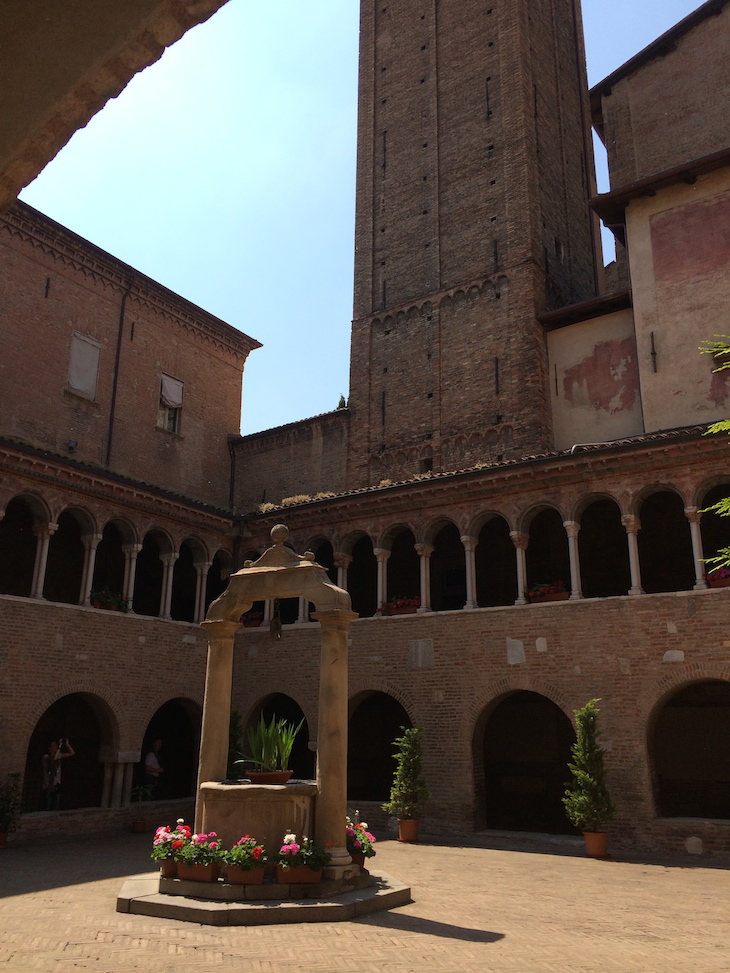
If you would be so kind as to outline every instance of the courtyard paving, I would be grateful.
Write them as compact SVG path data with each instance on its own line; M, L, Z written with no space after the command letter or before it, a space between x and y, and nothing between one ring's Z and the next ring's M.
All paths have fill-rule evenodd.
M384 969L392 973L491 973L634 973L669 973L730 971L730 869L696 861L587 860L571 844L500 847L446 846L424 842L413 847L390 840L380 842L377 863L390 874L412 885L414 902L397 910L339 923L219 928L115 912L116 897L124 878L150 871L149 836L115 834L109 836L20 845L0 852L0 971L58 973L89 971L96 973L179 973L233 969L260 973L357 973Z

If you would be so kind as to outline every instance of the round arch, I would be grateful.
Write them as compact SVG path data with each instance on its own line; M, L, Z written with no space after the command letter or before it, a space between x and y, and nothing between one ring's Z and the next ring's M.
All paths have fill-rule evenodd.
M347 765L347 801L384 801L388 798L396 766L393 750L393 742L402 732L402 727L411 728L413 723L405 707L394 697L383 691L373 690L360 692L351 698L349 704L348 752Z
M168 700L159 707L148 722L141 743L141 758L138 783L144 783L144 769L146 756L152 749L156 739L162 743L157 759L163 769L151 795L155 799L171 799L189 797L195 793L202 714L200 706L197 702L186 697L177 697Z

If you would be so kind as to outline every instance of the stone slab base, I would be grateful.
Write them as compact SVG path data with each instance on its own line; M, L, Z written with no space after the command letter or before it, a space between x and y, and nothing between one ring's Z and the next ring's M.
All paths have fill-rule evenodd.
M355 867L350 869L352 875L346 879L324 880L316 884L287 884L271 881L258 885L244 885L230 884L220 881L211 883L159 877L159 892L163 894L216 901L248 901L259 900L272 901L296 899L329 899L346 892L359 890L370 886L372 880L368 872Z
M132 877L126 880L117 898L117 912L151 916L218 926L344 921L375 912L399 907L412 901L410 888L385 874L369 875L367 886L324 897L317 887L311 889L314 898L287 899L283 897L292 886L266 885L250 892L257 895L244 901L204 899L194 895L175 894L171 895L160 892L162 882L179 882L179 880L164 880L156 873ZM199 892L200 883L186 882L185 885L195 886L192 892ZM277 891L277 898L268 898L269 889Z

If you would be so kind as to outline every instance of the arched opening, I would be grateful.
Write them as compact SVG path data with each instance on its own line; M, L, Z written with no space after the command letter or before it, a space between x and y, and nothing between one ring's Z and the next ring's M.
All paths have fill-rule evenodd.
M393 697L383 692L374 692L357 698L351 710L348 733L347 782L347 796L350 801L362 800L383 801L388 799L396 765L393 741L402 734L402 727L410 728L412 723L404 707Z
M481 607L513 605L518 597L516 566L516 551L511 537L508 522L499 516L493 516L483 525L479 533L475 554L477 604Z
M44 792L44 755L48 754L51 741L68 740L75 753L72 757L60 759L60 789L54 809L70 809L101 806L105 764L100 759L101 746L112 746L114 741L113 717L106 704L96 696L76 693L64 696L51 705L40 718L31 736L27 753L24 781L23 810L28 812L46 809L46 796Z
M465 551L457 527L452 523L443 525L434 538L431 559L431 608L435 611L440 611L462 609L467 601Z
M205 611L207 611L211 603L215 600L226 590L230 576L233 570L232 556L229 551L221 550L216 552L207 575L206 586Z
M529 533L529 542L526 554L527 584L528 588L541 584L563 583L566 590L571 591L571 579L567 536L560 513L553 508L545 508L535 515L530 524Z
M0 522L0 593L26 597L31 596L37 542L34 532L35 523L32 509L26 500L21 497L16 497L9 502L6 508L4 517Z
M142 548L137 557L133 602L133 609L135 613L148 616L159 616L161 602L163 571L163 566L160 555L160 544L154 533L149 533L143 539Z
M373 551L373 546L369 536L363 535L355 543L352 549L352 560L348 569L347 588L351 598L353 611L358 613L360 617L369 617L374 615L377 610L377 561Z
M684 505L680 495L667 490L654 493L647 497L643 503L639 515L641 527L638 533L638 544L642 585L645 592L650 593L693 589L695 574L689 522L684 512Z
M327 570L328 578L333 584L337 585L337 570L334 560L334 553L332 545L328 539L321 539L314 547L315 562L323 567Z
M476 736L475 769L478 765L480 743L483 772L483 787L477 786L477 793L483 793L484 826L494 829L560 834L575 833L566 816L562 800L569 777L568 764L575 735L571 722L559 707L546 697L532 691L518 691L505 696L489 713L483 732Z
M705 509L700 522L700 526L704 557L709 558L716 556L721 549L730 548L730 517L720 516L717 512ZM730 497L730 484L726 483L714 487L705 494L702 501L702 508L708 508ZM712 570L713 564L706 567L708 572Z
M728 757L728 742L730 738L730 682L709 680L688 684L662 703L651 722L649 738L649 748L653 771L657 812L661 817L698 817L716 819L730 819L730 761Z
M304 718L303 724L294 742L289 767L293 772L293 780L312 780L315 776L315 754L309 747L310 735L308 723L301 708L297 702L286 694L278 693L265 698L252 712L248 725L257 724L262 714L267 724L275 717L277 721L283 719L295 726ZM247 746L247 735L244 731L242 745L245 753Z
M201 713L197 704L188 699L178 698L167 701L156 711L145 730L141 752L142 756L138 783L142 781L146 756L152 749L155 740L161 740L161 748L157 758L163 770L151 795L152 799L169 799L189 797L195 793L201 722Z
M605 497L595 500L586 507L581 517L578 540L583 596L588 597L605 597L627 594L631 584L626 530L621 522L621 512L615 501Z
M65 511L58 517L58 528L50 539L43 595L48 601L79 605L85 557L81 523L72 511Z
M124 541L121 530L118 525L111 521L104 526L102 533L102 538L97 547L92 591L96 591L107 588L115 594L121 597L123 593L125 566L125 557L122 549Z
M400 530L392 539L390 556L387 563L387 601L402 597L410 598L420 597L420 574L419 557L415 549L415 537L410 529L405 528Z
M187 541L183 541L180 547L179 555L174 564L170 617L175 620L193 622L195 618L195 607L197 584L197 573L195 565L196 555L192 545Z

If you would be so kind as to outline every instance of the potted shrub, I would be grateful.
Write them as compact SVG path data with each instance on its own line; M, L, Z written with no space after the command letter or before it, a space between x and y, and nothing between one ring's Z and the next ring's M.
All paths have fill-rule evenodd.
M178 864L178 875L179 879L207 882L216 882L220 876L225 853L220 843L216 832L192 834L188 840L184 841L182 847L175 850L175 858Z
M21 797L20 788L20 773L8 773L5 783L0 785L0 848L5 848L8 834L15 831L19 826Z
M231 850L224 852L224 859L226 866L226 882L233 884L259 884L263 882L267 858L264 847L251 835L243 835Z
M184 824L184 819L177 819L176 826L173 830L168 826L162 826L156 829L151 858L160 864L161 876L168 878L174 878L177 874L177 860L176 855L191 838L191 828Z
M540 583L533 585L525 591L525 595L530 603L540 603L567 600L570 594L568 587L562 580L552 582Z
M710 588L715 588L730 586L730 566L725 566L721 565L707 572L707 582ZM709 562L717 559L705 559Z
M240 620L241 624L245 627L258 627L262 624L263 618L263 612L258 610L251 610L241 615Z
M129 601L116 593L107 585L90 593L90 602L93 607L113 611L127 612L129 609Z
M591 857L605 857L607 853L607 841L606 826L616 811L611 800L606 781L607 774L604 764L604 753L599 741L601 732L598 720L598 699L593 699L580 709L575 711L577 739L572 748L573 762L568 765L573 779L563 799L569 821L584 833L587 854Z
M380 615L389 615L410 614L415 613L422 603L419 596L405 596L399 595L391 598L380 606L379 611Z
M347 816L346 821L346 846L354 864L364 867L366 858L374 857L376 853L373 846L377 839L367 830L367 822L354 822Z
M131 830L136 833L144 833L147 828L146 817L142 808L142 801L151 800L155 785L145 784L141 784L136 786L132 789L131 796L136 803L136 816L132 821Z
M303 718L296 727L283 719L279 720L273 715L268 725L262 714L257 724L247 730L249 754L236 761L236 764L254 763L258 769L246 772L252 783L269 784L285 784L293 772L287 768L295 739L303 724Z
M323 869L331 860L331 855L327 848L317 847L306 836L298 843L296 833L286 833L281 846L275 857L277 882L292 884L316 883L321 881Z
M389 801L381 806L385 811L398 819L399 829L399 840L405 842L418 842L418 818L429 796L429 792L423 776L422 759L422 730L417 727L409 728L401 727L403 735L394 741L397 767L391 788Z

